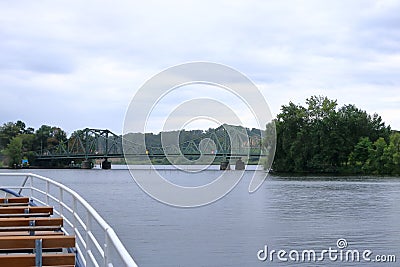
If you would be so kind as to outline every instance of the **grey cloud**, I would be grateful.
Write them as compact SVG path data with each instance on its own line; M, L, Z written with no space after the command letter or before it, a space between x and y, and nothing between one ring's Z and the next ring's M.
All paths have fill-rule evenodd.
M172 65L190 61L209 61L223 63L241 71L257 84L266 84L271 91L275 88L273 101L284 105L290 98L301 97L312 92L332 95L344 88L356 92L365 86L384 96L391 96L391 89L400 85L399 63L396 58L400 50L399 3L392 6L379 6L386 2L370 1L244 1L160 2L124 1L117 3L81 1L40 2L27 1L20 3L9 1L0 3L0 88L13 100L2 103L0 119L6 121L24 117L38 124L42 121L56 121L72 129L87 125L95 127L112 127L116 132L120 131L125 110L134 91L152 75ZM362 104L377 101L366 93L353 101ZM396 125L400 128L400 121L392 121ZM377 104L385 106L387 102L383 101ZM132 73L132 77L120 73ZM49 114L48 107L55 111Z

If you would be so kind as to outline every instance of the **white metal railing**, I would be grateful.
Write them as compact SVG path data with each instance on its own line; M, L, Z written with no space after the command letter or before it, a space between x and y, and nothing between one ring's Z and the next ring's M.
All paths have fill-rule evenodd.
M76 248L79 260L83 266L110 267L117 266L136 267L137 265L125 248L114 231L104 220L89 203L73 190L60 183L46 177L30 173L0 173L0 178L7 177L13 177L13 185L5 185L0 180L0 189L7 189L31 198L31 200L40 205L53 205L54 213L63 218L64 222L63 230L68 234L74 234L76 237ZM20 185L15 185L16 181L20 181ZM19 176L20 180L14 179Z

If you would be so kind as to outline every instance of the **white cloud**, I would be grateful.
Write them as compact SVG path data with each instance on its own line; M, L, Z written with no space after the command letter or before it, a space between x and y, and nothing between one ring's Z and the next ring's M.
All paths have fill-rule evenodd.
M269 102L273 113L279 112L279 106L290 101L301 103L309 96L319 94L338 99L339 103L353 103L369 112L381 111L384 119L395 128L400 129L399 102L387 100L396 97L400 81L400 5L398 1L202 1L195 2L129 1L110 2L106 1L43 1L39 3L31 1L2 1L0 5L0 94L2 101L0 108L0 122L20 119L37 128L43 123L58 125L70 131L84 127L109 128L116 132L121 132L124 114L134 92L150 77L167 67L184 62L206 60L227 64L246 74L259 86Z

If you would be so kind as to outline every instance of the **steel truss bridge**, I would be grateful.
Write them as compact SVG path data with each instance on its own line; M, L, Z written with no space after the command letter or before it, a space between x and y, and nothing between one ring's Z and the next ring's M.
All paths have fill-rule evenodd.
M221 126L213 131L202 134L200 138L180 141L182 138L179 131L163 133L161 139L163 145L146 145L151 143L149 139L156 135L136 133L127 134L123 137L112 132L106 129L92 129L88 128L74 132L69 139L49 149L45 149L35 153L36 159L40 161L72 160L81 160L88 161L96 159L120 158L139 158L143 157L154 158L176 157L181 156L191 159L204 155L227 159L232 159L244 157L251 158L259 158L263 156L263 150L261 134L248 134L248 130L242 127L228 125L223 127Z

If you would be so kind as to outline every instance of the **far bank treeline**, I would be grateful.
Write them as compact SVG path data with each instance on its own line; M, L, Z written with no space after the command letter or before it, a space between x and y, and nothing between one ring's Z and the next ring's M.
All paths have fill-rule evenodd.
M277 144L275 158L272 167L274 171L292 173L322 173L396 175L400 175L400 132L390 130L390 126L386 126L378 114L371 115L353 105L345 105L339 108L336 100L332 100L322 96L312 96L306 100L306 106L298 105L291 102L287 105L282 105L280 113L275 120L277 139Z
M306 100L306 106L295 104L291 102L287 105L283 105L280 113L274 121L277 135L276 153L272 167L274 171L288 173L322 173L355 174L400 175L400 133L385 125L380 116L376 114L371 115L353 105L345 105L339 108L336 100L331 100L322 96L313 96ZM48 150L67 140L67 133L59 127L43 125L37 130L26 126L23 121L4 123L0 128L0 166L8 165L12 167L21 164L21 159L27 159L30 164L35 164L34 160L36 152ZM192 138L204 134L202 130L186 132L184 137ZM148 134L147 138L149 142L156 142L157 135ZM71 137L75 135L78 131L71 133ZM270 132L267 125L266 134ZM269 144L266 138L265 145ZM250 131L260 131L254 129Z

